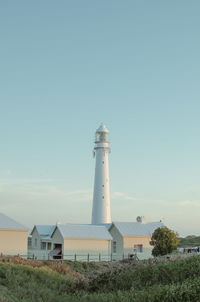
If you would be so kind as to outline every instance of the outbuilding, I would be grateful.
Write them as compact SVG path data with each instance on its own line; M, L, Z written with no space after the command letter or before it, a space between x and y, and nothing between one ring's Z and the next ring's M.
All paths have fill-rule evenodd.
M0 254L9 255L17 255L26 256L27 254L27 248L28 228L24 226L16 221L1 213L0 214Z
M51 239L52 234L56 227L56 225L35 225L32 230L30 234L31 237L28 248L28 257L31 258L41 260L48 260L49 258L49 253L52 249L52 237Z
M71 224L58 224L55 229L52 235L52 243L53 249L50 253L50 256L54 258L54 259L59 258L75 260L90 261L108 260L110 256L111 252L111 244L112 238L105 226L94 225L80 224Z
M113 239L112 244L112 251L113 259L118 260L131 257L136 256L140 259L147 259L151 257L152 250L152 246L150 244L151 237L153 233L158 227L162 227L164 226L162 222L156 222L146 223L141 220L140 221L137 217L138 221L134 222L113 222L109 228L109 231Z

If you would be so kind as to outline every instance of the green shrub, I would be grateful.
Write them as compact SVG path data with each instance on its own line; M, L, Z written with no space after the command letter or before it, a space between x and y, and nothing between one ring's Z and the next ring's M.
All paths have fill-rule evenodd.
M70 269L68 274L59 268L60 274L56 271L55 267L51 268L51 265L45 266L30 266L5 262L0 264L0 302L97 302L187 302L191 301L195 302L200 301L200 257L197 256L173 262L162 262L155 264L126 265L118 270L115 264L112 271L100 274L97 278L92 276L88 285L84 278L80 273L73 273ZM88 263L84 265L75 263L85 270L92 270ZM96 264L94 264L94 269L97 269Z
M195 278L189 278L183 282L175 283L164 285L160 284L138 290L133 289L133 288L128 291L118 291L110 293L101 293L85 294L73 301L76 302L89 302L87 301L96 302L155 302L200 302L200 277Z
M11 293L21 301L35 301L39 302L46 301L48 296L48 302L65 301L64 298L68 293L73 293L79 285L79 280L75 279L70 275L61 275L47 267L34 268L26 266L11 264L5 263L7 264L0 264L0 285L4 285Z
M200 256L196 256L188 258L173 262L162 262L155 264L140 264L136 266L131 266L126 269L121 269L110 273L110 272L103 273L98 276L94 279L90 281L89 288L92 291L104 290L105 291L112 291L116 289L123 290L128 290L133 287L137 289L143 288L145 286L151 286L155 284L166 284L174 282L180 282L192 276L198 276L200 273Z

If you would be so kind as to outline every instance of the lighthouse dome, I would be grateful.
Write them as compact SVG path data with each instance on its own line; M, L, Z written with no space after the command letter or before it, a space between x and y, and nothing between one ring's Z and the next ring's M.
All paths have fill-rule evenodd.
M109 132L105 125L102 123L98 129L97 128L96 133L103 133L101 132L105 133L109 133Z

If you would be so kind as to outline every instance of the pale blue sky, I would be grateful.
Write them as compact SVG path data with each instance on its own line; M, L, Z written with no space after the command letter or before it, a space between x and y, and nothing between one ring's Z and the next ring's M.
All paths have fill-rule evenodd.
M1 141L0 156L0 211L29 226L40 223L55 223L55 221L89 223L91 218L94 163L92 155L94 132L101 122L104 122L110 131L110 136L112 152L110 156L110 172L112 219L116 221L135 221L136 216L143 215L150 221L162 219L170 227L182 234L200 234L200 142L199 138L200 126L200 1L173 0L141 1L96 0L58 1L47 0L23 1L9 0L0 2L0 137Z

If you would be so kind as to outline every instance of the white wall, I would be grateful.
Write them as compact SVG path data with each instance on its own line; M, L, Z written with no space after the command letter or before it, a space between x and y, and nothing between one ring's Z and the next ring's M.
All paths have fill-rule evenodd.
M110 223L111 221L110 208L110 195L109 176L109 172L108 159L109 149L108 151L109 144L107 143L97 143L97 147L100 146L95 151L96 158L95 175L94 188L93 199L92 220L92 224Z
M52 235L52 249L54 249L54 245L57 244L62 244L62 254L64 254L64 241L63 237L58 228L56 228Z
M110 233L113 239L112 242L112 246L111 250L113 255L113 259L116 260L121 260L123 257L124 250L123 247L123 238L119 231L118 230L113 224L109 230ZM116 253L113 253L113 241L117 242L116 243Z
M32 232L32 249L39 250L40 248L40 236L36 228L34 227L33 231ZM36 242L37 240L37 244Z
M49 258L48 253L49 255L50 250L46 249L45 250L41 249L41 238L35 226L32 232L32 246L30 247L28 247L28 257L30 258L34 258L38 260L48 260Z

